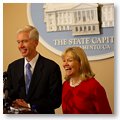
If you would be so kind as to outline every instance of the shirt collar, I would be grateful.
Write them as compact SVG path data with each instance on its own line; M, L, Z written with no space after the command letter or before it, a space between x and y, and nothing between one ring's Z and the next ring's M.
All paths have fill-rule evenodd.
M38 59L39 55L38 52L37 55L28 63L32 66L30 67L34 67ZM28 62L25 57L25 63L24 65L25 67Z

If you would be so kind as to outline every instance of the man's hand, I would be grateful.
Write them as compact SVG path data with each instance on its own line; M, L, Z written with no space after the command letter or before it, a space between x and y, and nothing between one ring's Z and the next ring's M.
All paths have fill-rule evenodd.
M12 107L17 108L23 107L24 108L29 108L27 103L22 99L16 99L14 102L13 100Z

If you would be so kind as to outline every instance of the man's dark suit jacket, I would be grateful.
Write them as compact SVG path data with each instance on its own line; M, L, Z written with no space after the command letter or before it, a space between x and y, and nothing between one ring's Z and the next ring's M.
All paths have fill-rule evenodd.
M29 103L32 108L34 106L38 113L45 114L50 114L54 113L54 109L58 108L61 104L62 85L62 81L60 69L58 65L53 61L43 57L44 56L39 55L39 57L35 66L31 81L29 91L27 96L26 93L25 88L24 69L24 58L19 59L13 62L9 65L7 73L8 73L7 88L5 88L9 90L9 97L12 101L19 98L22 99L23 99L28 103Z

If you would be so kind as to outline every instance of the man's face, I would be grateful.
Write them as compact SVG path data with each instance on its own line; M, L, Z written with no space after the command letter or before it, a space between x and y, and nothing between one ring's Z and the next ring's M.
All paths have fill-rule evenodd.
M37 40L33 40L29 38L29 33L25 32L22 32L18 34L17 37L18 48L23 57L32 58L30 57L34 56L34 54L36 51L36 47L38 43L38 41Z

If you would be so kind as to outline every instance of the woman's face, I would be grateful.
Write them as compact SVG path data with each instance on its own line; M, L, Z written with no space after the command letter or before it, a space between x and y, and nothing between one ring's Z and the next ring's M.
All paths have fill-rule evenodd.
M80 67L81 65L79 61L78 62L75 58L74 59L72 54L70 51L66 53L63 59L63 68L65 69L66 75L70 77L74 77L78 75L79 75Z

